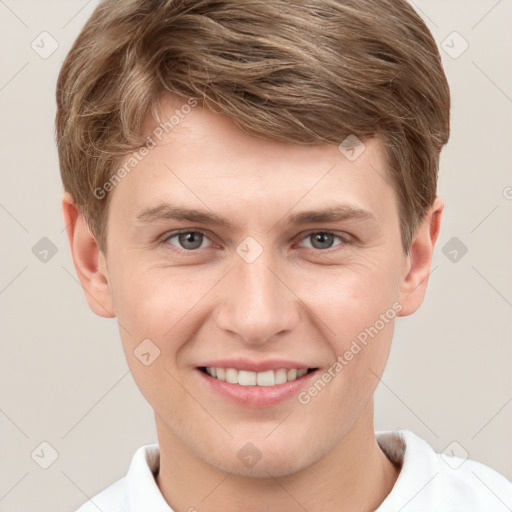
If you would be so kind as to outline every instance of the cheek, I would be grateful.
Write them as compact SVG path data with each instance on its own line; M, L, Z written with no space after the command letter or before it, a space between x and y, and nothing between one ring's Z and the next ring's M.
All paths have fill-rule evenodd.
M366 328L372 326L380 317L391 309L389 316L394 317L393 305L399 296L397 282L398 268L381 254L381 258L363 261L342 267L326 267L303 273L295 283L294 290L307 307L315 314L310 317L325 334L326 339L330 339L337 352L344 351L347 344Z
M145 268L142 264L137 268L128 268L119 273L115 282L115 296L114 301L119 320L124 322L127 328L143 336L161 338L183 319L189 310L198 300L202 293L206 293L204 282L196 274L195 278L190 278L190 273L181 269L161 268Z
M182 339L186 339L183 333L188 311L197 300L198 286L193 280L185 286L186 279L178 277L178 271L167 268L148 268L141 264L136 268L122 268L112 279L114 301L119 325L119 330L125 356L133 377L139 389L149 403L156 407L159 403L165 403L165 411L176 414L178 405L167 398L179 396L180 388L174 379L175 373L174 362L180 350ZM170 277L172 271L174 278Z
M115 306L124 350L129 365L137 372L141 363L136 358L138 347L143 341L148 339L156 345L159 356L155 362L165 365L166 369L174 372L187 348L191 346L191 342L198 330L208 319L210 309L206 308L208 294L223 275L206 268L202 271L195 266L175 268L167 266L160 267L139 265L137 268L127 269L117 275L116 282Z

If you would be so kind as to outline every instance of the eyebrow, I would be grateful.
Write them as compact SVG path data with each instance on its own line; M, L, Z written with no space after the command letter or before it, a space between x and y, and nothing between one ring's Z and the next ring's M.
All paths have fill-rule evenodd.
M146 208L136 215L135 220L136 224L149 224L155 222L172 220L193 222L213 226L223 227L229 230L233 229L232 222L225 217L208 210L189 209L172 205L166 203L162 203L152 207ZM285 222L291 225L298 225L337 222L349 220L362 221L378 221L370 211L359 208L354 208L349 205L342 204L318 210L311 210L299 212L289 216Z

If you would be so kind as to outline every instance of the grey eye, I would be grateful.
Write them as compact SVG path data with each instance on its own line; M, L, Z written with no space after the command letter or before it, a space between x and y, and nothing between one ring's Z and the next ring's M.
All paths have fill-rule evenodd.
M167 241L172 244L184 249L189 250L195 250L201 248L205 237L202 233L193 231L189 231L185 232L177 233L168 237ZM173 239L178 238L178 243L173 243Z
M312 244L313 248L318 249L327 249L333 246L334 238L338 238L331 233L323 232L312 233L312 234L308 235L307 239L310 239Z

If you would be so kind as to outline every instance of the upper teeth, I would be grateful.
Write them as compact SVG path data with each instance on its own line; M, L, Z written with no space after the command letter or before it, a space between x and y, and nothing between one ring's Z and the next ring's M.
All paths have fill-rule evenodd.
M238 370L231 368L225 368L207 367L206 372L211 376L220 380L233 384L238 384L244 386L271 386L284 383L288 381L293 381L307 373L308 369L286 369L270 370L262 372L255 372L243 370Z

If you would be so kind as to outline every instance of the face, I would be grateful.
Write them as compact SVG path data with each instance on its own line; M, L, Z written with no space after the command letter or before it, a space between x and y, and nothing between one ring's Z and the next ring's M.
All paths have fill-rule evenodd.
M387 182L383 152L376 139L367 142L363 153L351 160L334 145L301 146L268 141L245 134L226 118L195 106L133 169L112 191L107 228L107 260L108 284L128 363L138 387L155 411L160 438L164 434L172 445L180 445L209 465L232 473L262 476L291 474L321 459L364 423L368 428L371 400L388 355L408 261L401 248L397 197ZM168 97L166 105L168 117L180 106ZM244 456L248 454L262 458L251 468Z

